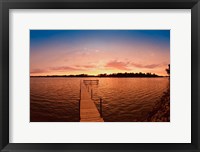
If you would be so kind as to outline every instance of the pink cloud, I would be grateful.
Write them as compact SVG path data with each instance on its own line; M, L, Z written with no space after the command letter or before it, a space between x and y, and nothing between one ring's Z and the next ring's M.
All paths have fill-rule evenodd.
M128 67L129 62L125 62L114 60L115 61L111 61L106 64L105 67L113 68L121 70L130 70Z
M85 68L95 68L97 66L93 65L76 65L76 67Z
M77 68L69 66L59 66L57 67L51 67L44 69L35 69L31 70L31 72L29 73L34 74L40 74L49 72L54 71L64 72L71 71L79 71L83 70L81 71L85 70L80 67L81 68Z
M80 70L82 69L72 67L70 66L61 66L57 67L51 67L50 70L63 71L68 71L66 70L70 71L73 71Z
M85 65L82 67L87 68L95 68L97 66L91 65Z
M142 68L147 68L152 69L160 66L160 64L151 64L145 65L132 62L131 65L135 66L133 67Z
M33 70L32 69L30 73L32 74L43 73L44 73L48 71L49 70L39 69L34 69Z

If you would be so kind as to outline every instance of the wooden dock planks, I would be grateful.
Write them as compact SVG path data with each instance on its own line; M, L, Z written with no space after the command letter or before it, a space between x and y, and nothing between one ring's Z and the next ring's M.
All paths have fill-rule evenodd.
M101 118L100 114L94 102L91 98L91 96L86 87L87 86L82 83L81 86L81 92L80 109L80 122L104 122L103 118Z

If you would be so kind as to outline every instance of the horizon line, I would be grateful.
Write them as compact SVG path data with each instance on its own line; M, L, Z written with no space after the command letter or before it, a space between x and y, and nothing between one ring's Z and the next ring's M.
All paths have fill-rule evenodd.
M96 75L84 74L76 74L60 75L56 75L58 74L52 75L30 75L30 77L169 77L169 75L158 75L154 73L141 73L143 72L135 73L130 73L124 72L126 73L113 73L109 74L105 73Z

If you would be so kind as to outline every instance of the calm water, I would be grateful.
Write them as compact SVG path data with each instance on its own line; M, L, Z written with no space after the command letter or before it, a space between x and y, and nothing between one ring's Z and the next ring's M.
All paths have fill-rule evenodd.
M103 115L104 121L113 122L122 122L139 121L143 121L151 110L157 101L159 101L161 97L166 90L169 85L169 78L31 78L30 83L30 99L31 121L42 121L46 122L51 121L63 122L71 121L69 122L79 121L79 112L78 105L80 86L80 80L90 79L98 79L100 85L92 86L94 95L93 97L98 108L99 106L99 97L102 97L103 101Z

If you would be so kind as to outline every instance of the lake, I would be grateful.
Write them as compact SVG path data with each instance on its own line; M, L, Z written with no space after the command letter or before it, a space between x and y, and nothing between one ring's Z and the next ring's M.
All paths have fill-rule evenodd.
M93 80L91 79L99 80L99 84L90 86L93 91L93 98L98 109L99 107L99 98L101 97L103 100L102 108L103 110L103 118L105 122L125 122L144 121L152 109L155 105L161 98L169 86L169 80L167 77L151 78L85 78L81 78L59 77L55 78L35 77L31 77L30 80L30 122L79 122L79 109L80 87L80 81L83 80Z

